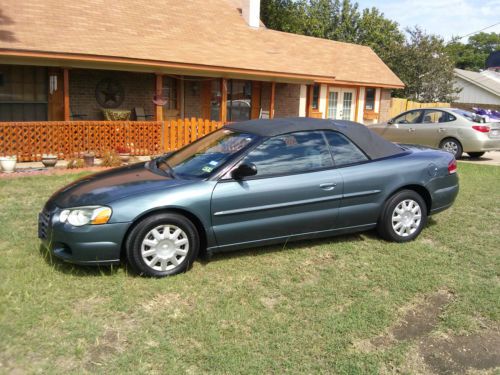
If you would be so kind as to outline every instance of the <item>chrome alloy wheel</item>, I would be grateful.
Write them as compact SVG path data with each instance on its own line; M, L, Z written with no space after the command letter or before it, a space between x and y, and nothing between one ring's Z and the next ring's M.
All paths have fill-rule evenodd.
M458 146L456 142L452 141L447 141L442 145L442 149L454 155L458 152Z
M159 271L165 271L173 269L180 265L186 259L189 249L189 241L185 232L180 228L174 225L161 225L154 228L146 234L141 245L141 255L144 262L152 269Z
M414 233L418 228L421 222L421 209L418 203L411 199L406 199L398 204L395 208L392 214L392 228L398 235L402 237L406 237Z

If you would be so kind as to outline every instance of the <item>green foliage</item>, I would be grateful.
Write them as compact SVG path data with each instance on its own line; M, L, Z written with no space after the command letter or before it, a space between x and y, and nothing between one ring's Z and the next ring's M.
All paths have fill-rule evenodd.
M262 21L270 28L288 32L369 46L405 83L406 89L397 91L396 95L419 101L451 101L456 93L453 87L453 61L448 55L443 39L437 36L426 34L417 28L406 30L407 36L400 30L397 23L387 18L376 8L359 10L357 3L353 3L349 0L264 0L262 4Z
M438 101L445 102L449 102L454 100L456 95L459 91L453 87L453 72L454 66L453 61L447 53L445 44L443 39L435 35L427 34L417 27L410 29L406 29L408 37L404 44L400 48L400 59L395 71L406 86L403 90L399 90L396 94L403 97L419 101L428 102Z
M485 68L485 64L489 54L500 49L500 33L487 33L481 32L470 37L467 43L462 43L457 38L447 45L447 51L454 61L456 67L461 69L477 71Z
M69 169L76 169L83 168L85 165L84 160L81 158L73 158L68 161L66 168Z

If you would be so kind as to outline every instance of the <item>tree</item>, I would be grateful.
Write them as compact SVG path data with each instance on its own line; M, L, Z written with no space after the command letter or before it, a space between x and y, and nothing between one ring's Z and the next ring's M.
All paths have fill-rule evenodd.
M405 84L405 88L399 91L397 94L410 99L427 102L432 101L436 101L449 102L454 100L458 91L453 86L454 74L453 76L454 63L446 51L446 47L443 39L435 35L424 33L419 27L405 29L408 35L406 42L401 46L400 57L400 63L395 72Z
M345 42L357 43L371 47L386 64L402 79L406 86L405 90L399 90L394 94L417 100L440 101L448 101L455 97L456 91L453 87L453 61L449 56L446 48L443 39L433 35L427 35L418 28L406 30L408 38L401 32L397 23L387 18L377 8L365 9L360 12L356 3L346 0L263 0L262 18L267 27L282 31Z
M459 39L454 39L448 44L447 49L448 52L453 59L456 67L461 69L477 71L485 68L486 59L488 58L489 54L500 49L500 33L489 33L481 32L470 37L466 44L461 43Z

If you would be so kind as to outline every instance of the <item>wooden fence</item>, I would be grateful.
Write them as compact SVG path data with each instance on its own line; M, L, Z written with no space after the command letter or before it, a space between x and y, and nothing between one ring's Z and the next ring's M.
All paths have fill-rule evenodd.
M436 103L421 103L400 98L391 98L391 105L389 113L389 118L392 118L405 111L413 109L424 108L446 107L450 107L450 103L434 102Z
M130 148L132 155L153 155L178 149L212 131L222 127L223 123L199 119L183 119L168 121L78 121L36 122L0 122L0 155L16 155L19 161L40 161L43 154L56 154L60 159L76 157L86 151L94 151L98 157L102 152L114 150L121 145Z

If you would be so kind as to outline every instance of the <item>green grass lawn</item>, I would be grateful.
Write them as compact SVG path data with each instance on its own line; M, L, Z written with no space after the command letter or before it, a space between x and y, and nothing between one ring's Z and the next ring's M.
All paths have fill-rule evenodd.
M433 217L416 242L395 244L382 241L372 232L317 241L307 241L216 256L208 263L199 261L185 274L159 280L136 277L123 268L84 268L51 261L40 254L37 236L37 214L52 192L74 179L75 175L30 177L0 180L0 372L88 373L256 373L341 373L418 372L421 365L413 363L417 342L410 340L395 340L376 349L365 348L361 343L389 335L391 328L399 324L406 311L440 290L447 290L452 296L429 335L436 338L498 330L500 315L500 167L459 164L461 190L454 207Z

